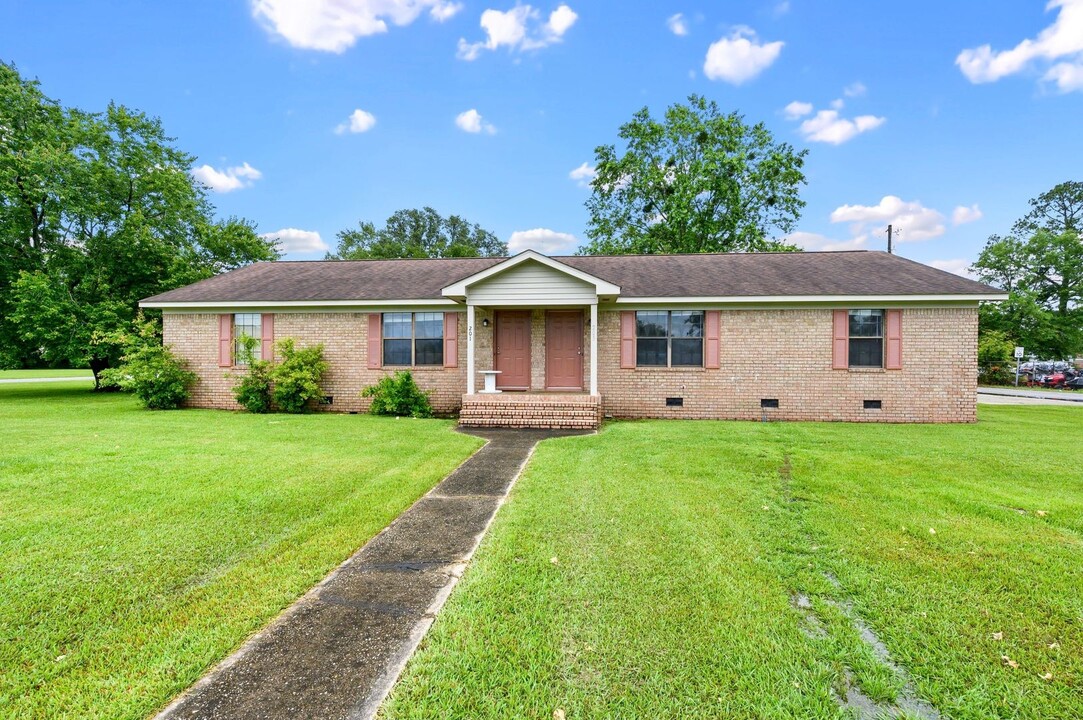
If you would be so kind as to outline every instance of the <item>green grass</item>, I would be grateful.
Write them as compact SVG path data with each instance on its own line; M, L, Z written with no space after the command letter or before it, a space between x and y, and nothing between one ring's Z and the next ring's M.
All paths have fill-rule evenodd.
M11 379L48 378L65 378L84 377L88 379L92 379L92 372L88 369L37 369L35 370L0 370L0 380Z
M877 633L920 696L951 718L1083 718L1083 446L1074 440L1080 418L1076 408L982 406L978 425L931 426L693 422L611 423L598 435L548 441L539 447L460 583L382 710L383 718L551 718L558 707L570 718L845 718L832 695L845 686L847 668L864 693L887 704L899 697L905 684L860 638L849 615L858 616ZM793 601L798 594L808 595L825 633L819 637Z
M0 385L0 660L0 718L140 718L161 707L369 539L479 446L479 440L453 432L449 421L399 420L350 415L266 416L199 410L156 412L141 410L130 396L88 393L84 382Z

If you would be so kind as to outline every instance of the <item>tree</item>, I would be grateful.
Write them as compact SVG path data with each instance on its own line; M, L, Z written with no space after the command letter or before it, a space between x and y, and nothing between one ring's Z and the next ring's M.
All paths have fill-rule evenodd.
M980 316L981 333L1001 332L1029 350L1045 358L1066 358L1083 351L1083 248L1078 227L1083 215L1083 183L1067 182L1030 201L1031 211L1014 225L1013 236L991 236L972 269L983 281L999 286L1009 293L1009 300L1001 304L983 306Z
M747 125L739 113L722 114L716 103L692 94L685 105L676 104L668 108L662 121L654 120L645 106L618 130L627 147L620 155L612 144L595 148L597 176L592 182L592 195L585 205L590 213L586 254L603 254L795 250L793 246L772 237L792 232L805 204L799 197L800 186L807 182L802 170L807 150L797 151L787 143L776 142L764 124Z
M405 209L397 211L387 219L383 228L377 228L372 222L360 222L357 229L349 229L338 233L338 246L336 252L326 254L328 260L343 260L417 258L478 257L502 256L508 254L508 247L492 233L455 215L445 218L430 207L419 209Z
M10 365L37 363L88 365L96 372L116 364L123 348L107 340L135 318L139 299L258 260L276 260L275 244L258 236L252 223L234 218L216 222L204 191L189 174L194 158L175 147L157 119L113 103L102 114L64 108L42 94L36 82L23 80L13 67L0 63L0 222L0 362Z

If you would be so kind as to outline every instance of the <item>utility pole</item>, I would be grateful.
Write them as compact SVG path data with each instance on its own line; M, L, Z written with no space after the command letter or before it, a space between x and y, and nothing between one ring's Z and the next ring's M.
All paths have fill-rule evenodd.
M887 251L890 255L893 252L892 245L893 227L890 223L887 227Z

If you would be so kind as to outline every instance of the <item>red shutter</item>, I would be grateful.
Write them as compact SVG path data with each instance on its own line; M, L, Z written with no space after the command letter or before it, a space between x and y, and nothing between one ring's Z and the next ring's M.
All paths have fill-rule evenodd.
M261 314L261 354L262 360L269 361L273 361L274 357L274 314Z
M636 368L636 320L634 311L621 311L621 334L620 357L620 367L624 369Z
M901 325L902 311L898 309L886 310L885 337L885 368L891 370L902 370L902 330Z
M833 369L848 369L848 334L849 314L847 310L833 310Z
M710 369L715 369L720 368L720 311L714 310L705 312L705 330L704 367Z
M233 318L232 314L221 314L219 317L219 367L232 367L232 348L233 340L232 336L233 322Z
M368 353L367 366L371 369L378 369L382 367L382 343L381 314L377 313L370 313L368 317Z
M456 368L458 365L457 359L458 353L458 319L459 313L455 312L449 312L444 314L444 368Z

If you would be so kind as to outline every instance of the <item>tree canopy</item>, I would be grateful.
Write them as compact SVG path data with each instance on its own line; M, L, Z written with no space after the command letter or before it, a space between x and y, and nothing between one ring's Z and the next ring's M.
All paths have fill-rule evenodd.
M358 227L339 232L336 252L326 254L329 260L390 259L399 258L441 258L502 256L508 254L508 247L491 232L456 215L445 218L429 206L422 209L405 209L397 211L388 218L382 228L377 228L373 222L360 222Z
M722 113L715 102L692 94L687 103L670 106L661 121L653 118L646 107L635 113L631 121L621 126L618 134L627 147L621 155L612 144L595 148L596 176L591 183L592 194L586 205L590 215L587 232L590 242L583 251L589 254L676 253L787 250L797 249L777 238L793 231L805 204L798 195L806 180L802 170L807 150L797 151L786 142L777 142L763 123L748 125L738 112Z
M258 260L277 259L274 244L258 236L252 223L234 218L218 222L204 191L189 174L194 158L176 147L157 119L115 103L99 114L66 107L44 95L38 83L21 77L14 66L0 63L0 366L48 363L91 367L96 372L115 363L123 350L113 338L135 318L139 299Z
M996 331L1002 333L1038 356L1048 359L1068 358L1083 351L1083 244L1080 233L1080 224L1083 220L1083 183L1066 181L1030 201L1031 211L1014 225L1012 234L1007 236L992 235L972 268L981 280L998 286L1009 292L1009 301L982 306L980 318L982 332Z

